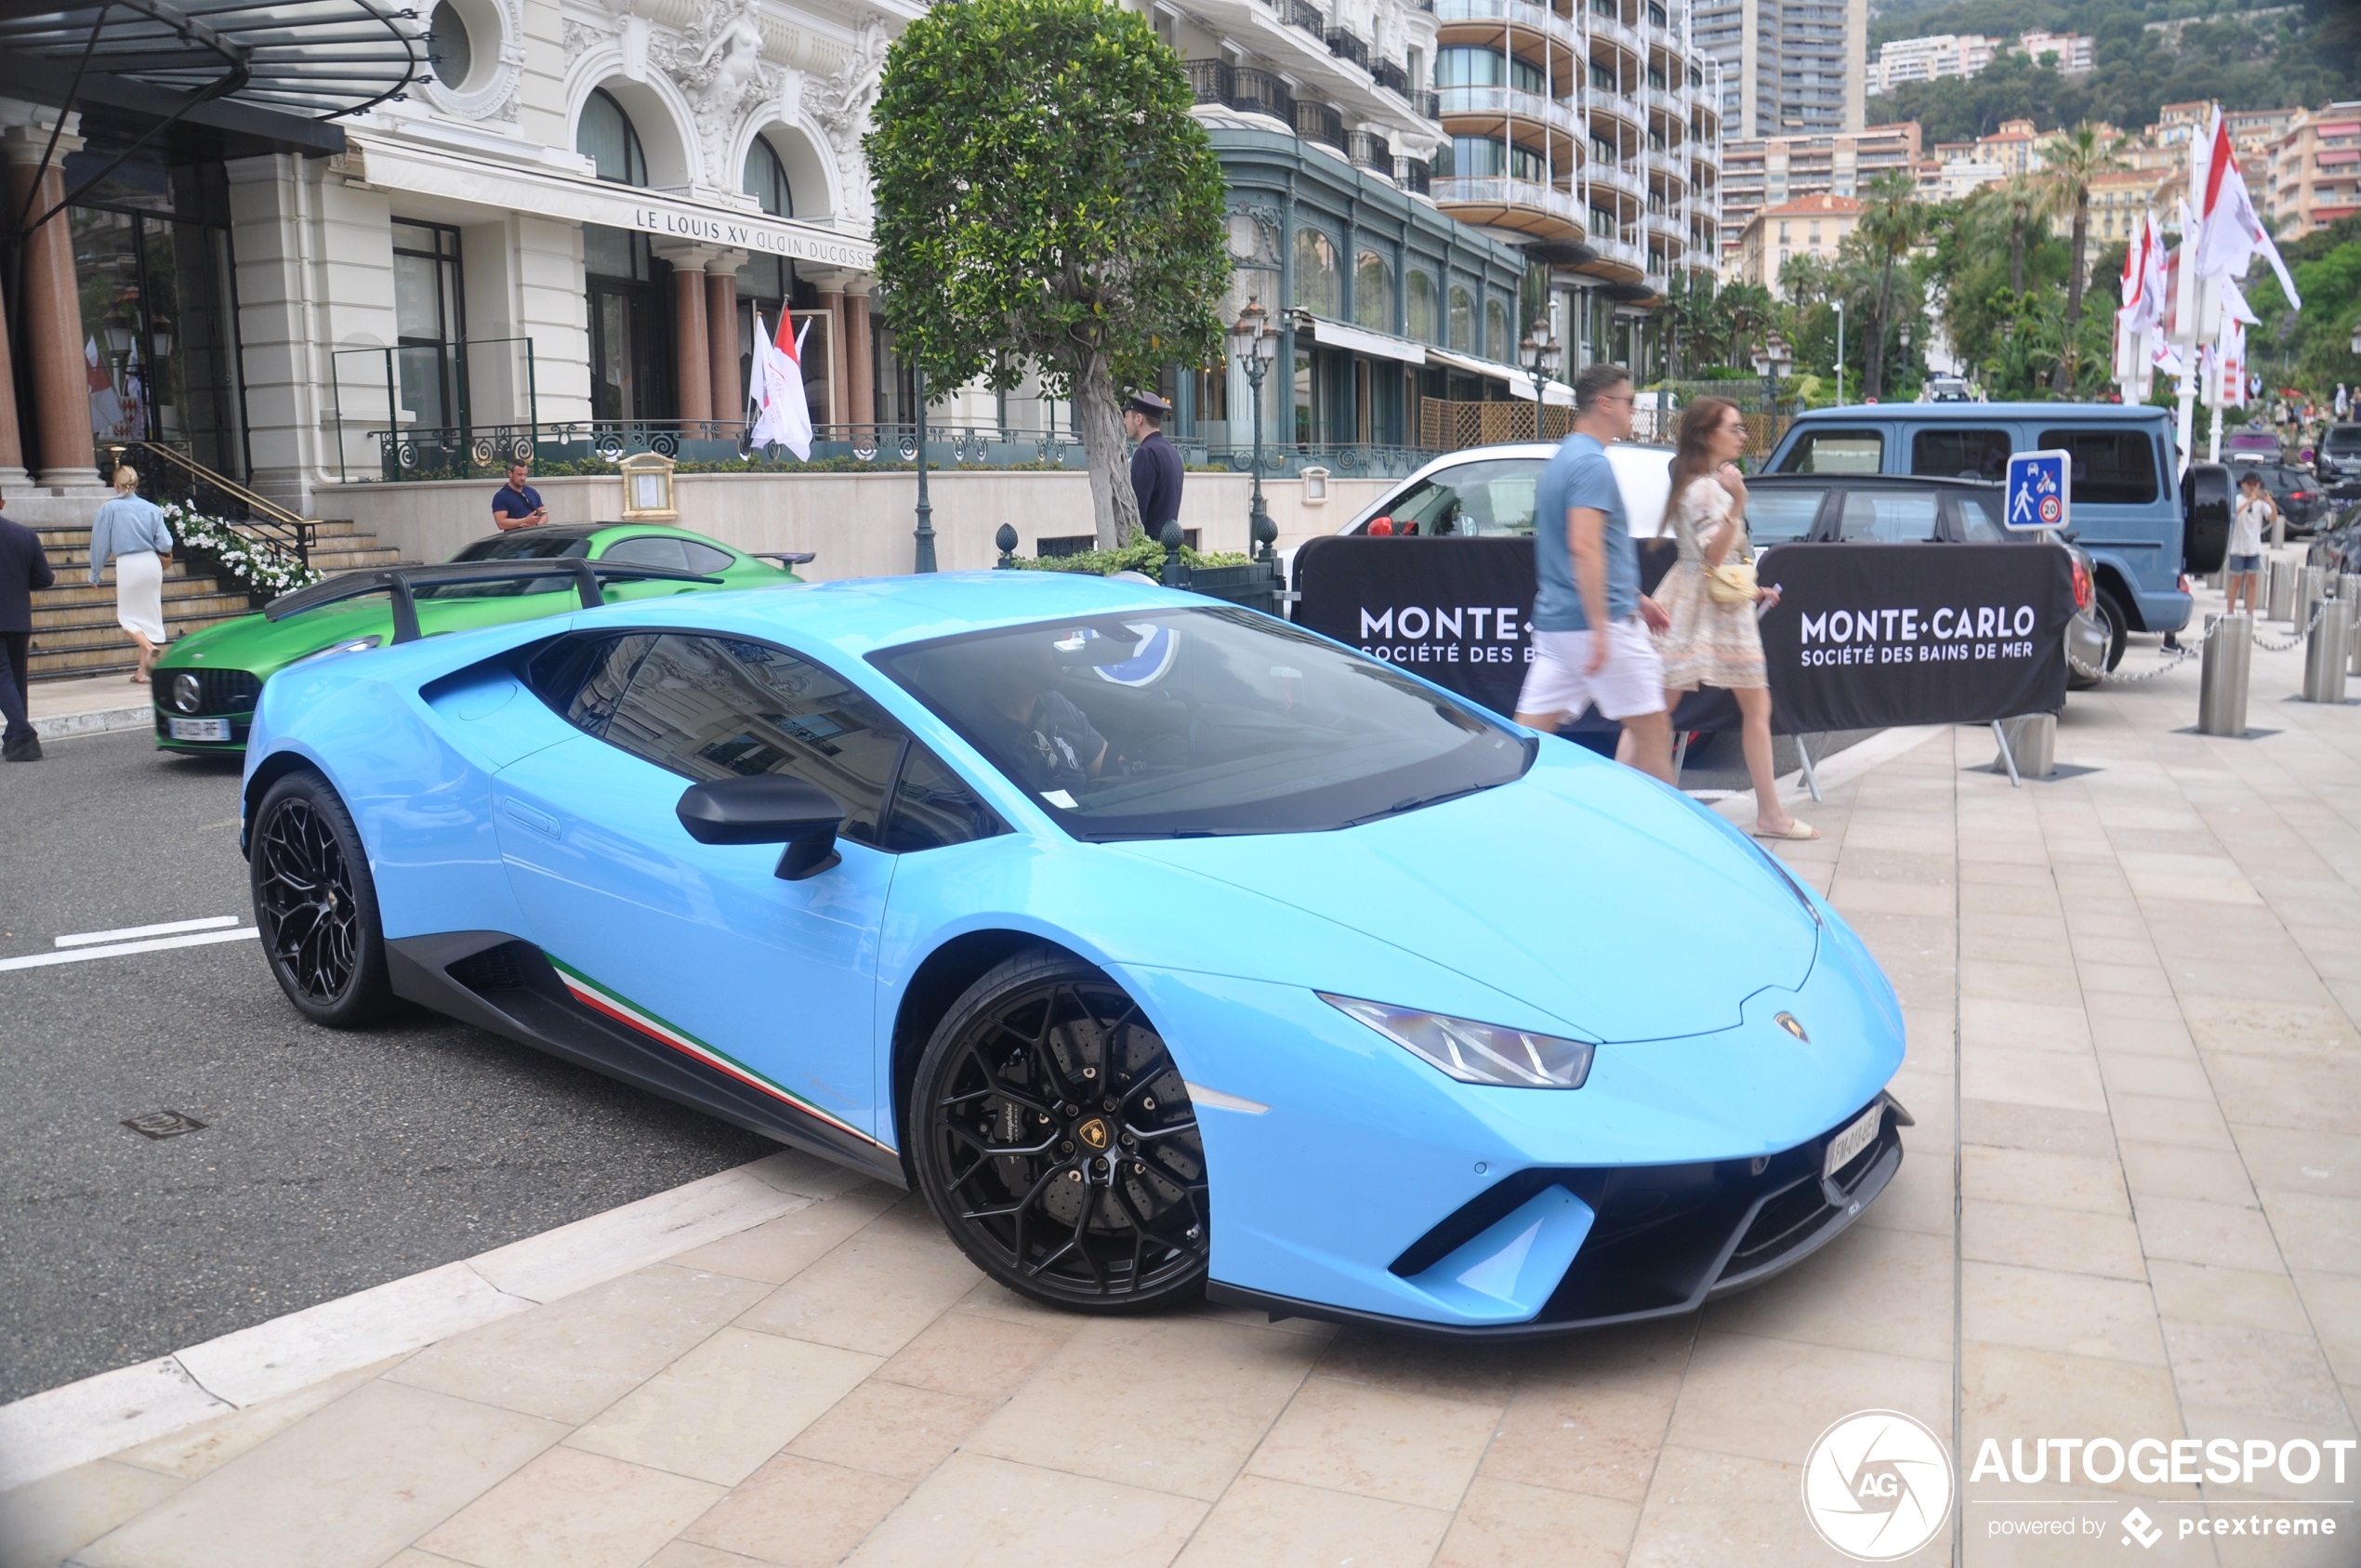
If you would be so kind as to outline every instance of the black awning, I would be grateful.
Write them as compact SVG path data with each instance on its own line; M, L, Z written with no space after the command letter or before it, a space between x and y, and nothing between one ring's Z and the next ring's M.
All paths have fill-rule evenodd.
M414 12L378 0L114 0L59 8L50 0L0 0L0 85L11 93L70 110L86 101L154 116L160 122L187 119L315 152L341 150L342 133L327 122L371 107L404 90L425 56Z

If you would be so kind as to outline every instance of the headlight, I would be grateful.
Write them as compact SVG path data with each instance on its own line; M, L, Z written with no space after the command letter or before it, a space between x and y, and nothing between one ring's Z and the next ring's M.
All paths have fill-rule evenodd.
M361 638L346 640L318 651L294 662L299 663L336 654L374 649L382 643L383 638L377 635L371 635Z
M1398 1044L1457 1081L1487 1086L1577 1089L1585 1083L1595 1050L1592 1044L1318 992L1322 999Z
M201 681L194 672L184 672L175 676L170 688L170 701L173 707L183 714L194 714L201 705Z

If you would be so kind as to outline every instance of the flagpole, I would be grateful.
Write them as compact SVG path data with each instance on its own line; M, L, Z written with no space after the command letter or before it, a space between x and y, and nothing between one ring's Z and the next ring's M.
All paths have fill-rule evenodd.
M2201 236L2202 223L2191 222L2204 193L2206 162L2210 147L2210 129L2202 134L2192 133L2188 196L2182 204L2181 267L2176 305L2176 338L2180 341L2183 369L2178 379L2177 436L2182 472L2185 474L2194 458L2194 415L2200 368L2196 350L2197 328L2197 244Z

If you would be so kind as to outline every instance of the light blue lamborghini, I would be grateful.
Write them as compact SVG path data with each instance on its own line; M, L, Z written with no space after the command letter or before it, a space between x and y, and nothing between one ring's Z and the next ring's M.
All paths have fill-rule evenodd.
M328 1025L362 1025L406 998L919 1191L980 1270L1030 1298L1076 1310L1143 1310L1201 1294L1269 1311L1458 1335L1531 1335L1682 1311L1795 1264L1848 1225L1893 1178L1907 1115L1885 1090L1904 1054L1896 998L1856 936L1771 856L1686 797L1569 744L1523 731L1410 675L1273 619L1162 588L1066 574L996 572L687 595L313 658L266 686L247 754L244 834L263 949L294 1006Z

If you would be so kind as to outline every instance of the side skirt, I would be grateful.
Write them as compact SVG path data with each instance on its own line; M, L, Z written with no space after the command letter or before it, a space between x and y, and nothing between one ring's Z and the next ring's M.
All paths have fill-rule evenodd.
M388 940L389 977L394 992L407 1000L859 1171L874 1179L904 1188L907 1180L896 1152L835 1126L789 1099L629 1019L624 1009L587 1004L537 946L500 931L466 931Z

